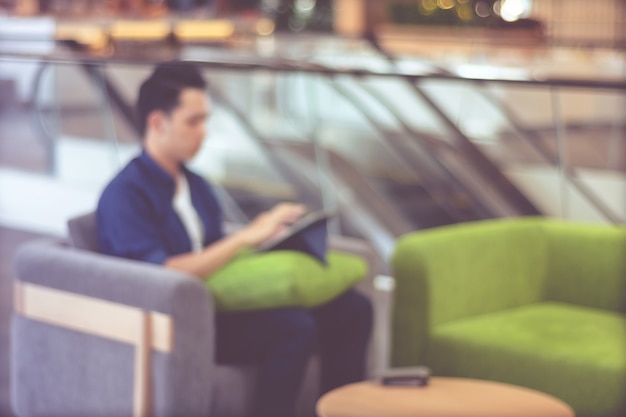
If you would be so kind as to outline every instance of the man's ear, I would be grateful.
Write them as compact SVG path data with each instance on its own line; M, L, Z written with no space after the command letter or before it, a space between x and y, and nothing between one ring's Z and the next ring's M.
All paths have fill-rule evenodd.
M167 116L164 112L159 110L155 110L150 113L147 118L147 124L148 130L151 130L157 133L163 133L165 129L165 125L167 121Z

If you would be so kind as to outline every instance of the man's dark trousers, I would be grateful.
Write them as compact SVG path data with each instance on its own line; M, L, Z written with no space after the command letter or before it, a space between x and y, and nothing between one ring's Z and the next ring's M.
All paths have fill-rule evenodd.
M319 351L321 362L321 393L345 384L362 380L365 375L365 358L372 325L372 308L369 299L355 290L350 290L330 302L312 309L294 308L285 308L240 312L223 312L216 315L217 339L217 362L224 364L236 364L255 363L260 365L256 403L254 407L254 415L260 417L293 417L296 398L299 392L308 361L315 351Z

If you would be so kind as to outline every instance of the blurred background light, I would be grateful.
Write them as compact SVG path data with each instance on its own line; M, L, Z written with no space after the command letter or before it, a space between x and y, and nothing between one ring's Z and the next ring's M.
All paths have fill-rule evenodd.
M499 0L495 2L494 2L492 8L494 13L499 16L501 15L501 1Z
M500 14L503 20L510 22L516 21L523 17L527 16L530 10L530 0L502 0L500 10Z
M467 22L472 20L474 15L474 13L473 9L470 5L466 4L458 4L455 9L456 12L460 20Z
M209 41L213 39L221 39L231 37L235 32L234 24L228 20L188 20L177 22L174 29L174 33L179 40L188 41Z
M266 36L269 35L273 33L275 29L275 23L270 19L265 18L260 20L259 21L256 25L256 29L257 33L258 34L262 36Z
M294 5L297 12L312 12L314 9L316 5L316 0L296 0Z
M480 1L476 3L475 7L475 11L476 15L482 18L485 18L490 16L492 12L492 9L490 5L485 1Z
M421 0L419 3L419 10L421 14L426 15L430 15L434 13L437 9L438 8L437 1L435 0Z
M437 3L439 7L440 8L444 10L452 9L456 4L456 0L438 0Z

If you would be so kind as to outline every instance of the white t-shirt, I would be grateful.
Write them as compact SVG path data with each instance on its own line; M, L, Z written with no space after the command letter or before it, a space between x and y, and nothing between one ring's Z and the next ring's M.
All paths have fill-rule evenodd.
M182 222L191 241L192 251L197 252L201 251L203 247L202 243L204 238L203 234L203 224L192 203L190 191L188 183L183 173L178 177L177 188L173 200L173 207Z

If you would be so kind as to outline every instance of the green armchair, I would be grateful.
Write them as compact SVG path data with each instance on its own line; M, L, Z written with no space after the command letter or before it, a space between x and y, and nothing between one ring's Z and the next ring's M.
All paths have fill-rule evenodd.
M396 285L392 332L392 367L430 365L435 375L468 377L506 382L539 390L558 397L572 406L579 417L613 417L626 415L626 229L612 226L579 224L539 218L521 218L462 224L409 234L398 242L392 261Z

